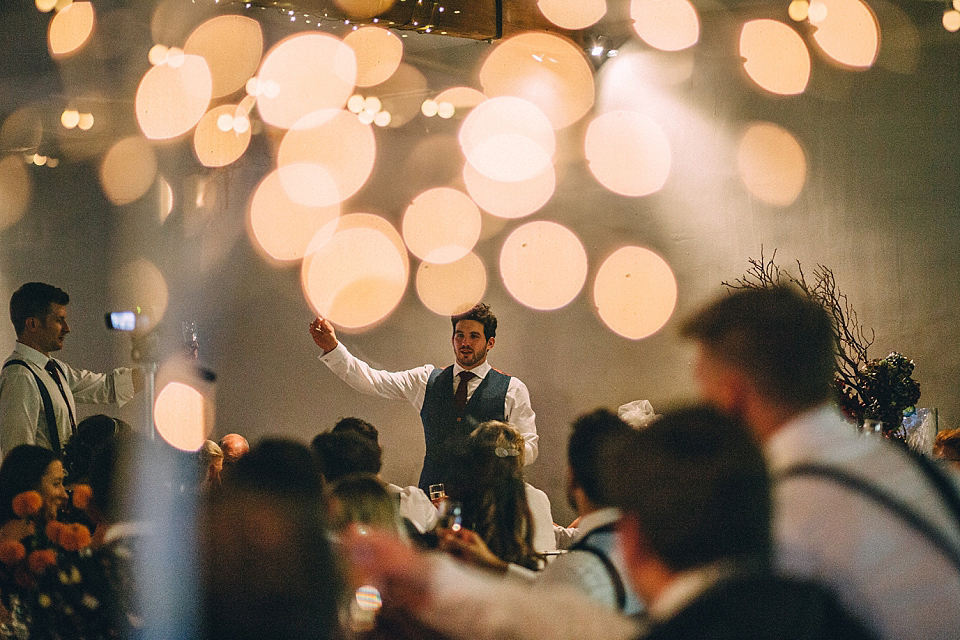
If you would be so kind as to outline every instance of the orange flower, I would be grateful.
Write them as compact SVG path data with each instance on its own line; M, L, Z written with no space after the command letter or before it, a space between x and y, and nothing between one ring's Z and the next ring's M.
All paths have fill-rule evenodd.
M31 490L20 493L13 498L12 505L13 510L16 515L21 518L36 515L40 511L43 501L40 495L37 491Z
M63 546L62 538L67 529L68 526L58 521L54 520L48 523L45 529L46 538L55 544Z
M60 534L59 543L65 550L72 551L76 551L87 546L91 543L91 535L88 529L84 526L80 524L73 524L69 525L65 525L62 533Z
M47 568L56 564L56 555L52 550L46 549L32 551L27 557L27 563L30 570L35 574L42 574Z
M93 495L91 487L87 485L76 485L73 490L72 498L73 506L82 510L86 510Z
M13 540L3 540L0 544L0 561L10 566L17 564L25 557L26 553L24 546L21 542Z

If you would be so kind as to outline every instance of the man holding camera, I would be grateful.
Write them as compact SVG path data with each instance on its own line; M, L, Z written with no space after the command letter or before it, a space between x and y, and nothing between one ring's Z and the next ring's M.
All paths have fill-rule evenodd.
M50 353L62 349L65 336L70 331L66 317L66 306L69 302L69 295L61 289L45 283L31 282L23 285L11 296L10 314L17 336L14 351L4 364L0 378L0 458L19 444L33 444L60 451L76 430L76 403L124 405L143 385L142 373L138 369L119 368L108 374L77 370L62 362L50 357Z

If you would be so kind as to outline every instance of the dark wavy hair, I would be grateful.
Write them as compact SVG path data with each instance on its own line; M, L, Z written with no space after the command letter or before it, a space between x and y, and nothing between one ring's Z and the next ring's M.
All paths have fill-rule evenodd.
M15 496L25 491L38 490L43 476L51 463L61 458L49 449L34 445L24 444L17 446L10 450L0 466L0 526L17 517L13 511L12 502Z
M465 481L460 483L458 497L463 505L463 524L477 533L495 555L505 561L533 569L540 569L542 557L534 550L532 516L527 502L525 486L522 472L524 444L521 434L506 422L490 421L480 424L470 435L462 471Z
M497 319L486 303L478 303L472 308L464 313L451 316L452 327L455 333L457 324L460 320L471 320L479 322L483 326L485 340L496 337L497 323Z

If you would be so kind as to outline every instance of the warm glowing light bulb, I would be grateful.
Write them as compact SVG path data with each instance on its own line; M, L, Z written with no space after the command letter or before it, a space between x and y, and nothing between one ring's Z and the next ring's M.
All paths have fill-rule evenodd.
M89 113L79 114L78 123L78 128L82 130L86 131L92 128L94 124L94 116Z
M449 102L439 102L437 109L437 115L443 119L447 119L452 118L455 113L455 108L453 104Z
M387 111L379 111L375 116L373 122L376 126L385 127L389 125L391 121L391 114Z
M159 44L155 44L149 51L148 56L149 61L154 67L166 61L168 53L168 49L165 45Z
M259 79L255 76L249 79L246 84L246 91L249 96L257 96L261 93L261 89Z
M817 24L822 22L826 19L828 12L827 5L823 2L814 0L814 2L810 3L808 10L808 19L813 24Z
M357 114L358 119L362 124L367 125L373 123L376 114L366 110L364 110Z
M35 4L38 10L45 13L52 11L57 4L57 0L36 0Z
M439 107L437 102L433 100L429 99L423 102L421 106L421 112L427 117L432 117L438 114Z
M347 107L350 112L359 114L360 112L364 110L365 100L362 96L358 94L354 94L348 99L347 103Z
M233 118L233 130L239 134L243 134L250 130L251 124L249 119L244 115L240 115Z
M43 156L39 154L34 154L32 157L32 162L37 166L43 166L47 160L46 156Z
M953 0L952 5L954 9L960 11L960 0Z
M229 114L221 114L217 119L217 127L220 131L224 132L228 132L233 128L234 124L234 117Z
M788 7L788 14L791 19L798 22L802 22L808 18L810 6L809 2L806 0L793 0Z
M185 56L183 50L177 47L171 47L167 52L166 61L169 66L173 68L179 68L184 64Z
M375 96L371 96L364 99L363 109L369 111L375 114L381 110L382 105L380 99Z
M61 123L64 128L69 129L75 128L79 124L80 115L78 111L74 110L64 110L61 116Z
M944 11L942 22L945 29L950 32L957 32L960 28L960 10L954 9Z

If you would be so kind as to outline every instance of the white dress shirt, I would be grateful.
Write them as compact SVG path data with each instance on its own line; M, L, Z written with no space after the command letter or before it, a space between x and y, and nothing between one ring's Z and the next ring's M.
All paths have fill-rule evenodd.
M413 486L401 487L397 485L387 484L387 489L390 494L399 496L399 516L408 519L417 529L421 533L425 533L436 528L439 518L439 512L426 494L418 487Z
M884 639L911 640L960 637L960 577L956 568L916 531L860 493L823 478L801 476L778 482L775 488L774 538L777 564L783 574L815 578L834 588L849 610L860 617ZM823 407L800 416L773 435L764 446L772 473L803 461L837 466L866 480L909 505L930 520L960 550L960 528L915 463L894 445L875 435L861 435L831 407ZM948 471L956 482L960 476Z
M51 376L44 368L51 358L18 341L8 361L16 359L26 362L43 383L50 396L62 447L71 438L72 432L67 403L76 417L76 403L103 404L111 403L121 406L134 397L134 391L131 369L117 368L110 375L74 369L62 361L54 359L63 375L63 384L66 400ZM4 455L19 444L34 444L52 449L44 408L34 375L20 364L4 368L0 377L0 456Z
M429 364L417 368L399 372L391 372L374 369L350 353L341 342L337 347L319 358L329 369L355 390L365 394L391 399L408 401L419 413L423 406L427 382L435 367ZM538 457L538 436L536 432L535 415L531 407L529 392L525 384L511 375L504 403L504 414L507 422L519 431L524 440L524 462L529 465ZM492 368L489 363L485 362L470 370L477 376L468 381L467 397L470 398ZM464 370L459 364L454 364L454 393L459 382L457 375Z
M597 556L590 552L574 550L557 557L544 568L536 577L534 585L537 589L552 588L561 585L566 585L577 589L594 600L616 610L618 606L616 591L612 584L610 574L606 566ZM603 508L583 516L580 520L577 534L568 546L574 545L592 531L616 522L621 515L617 508ZM627 592L632 592L628 574L618 545L616 545L609 558L616 568ZM628 600L628 606L638 609L638 604Z

